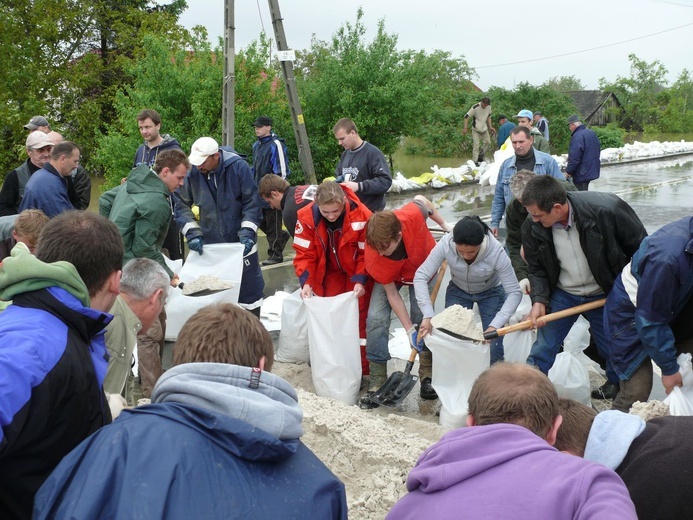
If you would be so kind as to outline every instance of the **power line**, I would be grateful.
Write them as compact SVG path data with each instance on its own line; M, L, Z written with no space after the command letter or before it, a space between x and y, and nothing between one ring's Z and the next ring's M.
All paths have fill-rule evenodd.
M621 41L603 45L586 49L575 51L544 57L526 60L505 63L485 66L473 67L475 69L482 69L507 66L512 65L528 63L546 60L583 53L610 47L647 38L687 27L693 25L693 23L690 23L650 34L637 37Z

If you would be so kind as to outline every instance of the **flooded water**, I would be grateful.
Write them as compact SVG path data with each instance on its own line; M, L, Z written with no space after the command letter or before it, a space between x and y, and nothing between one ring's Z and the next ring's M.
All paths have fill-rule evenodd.
M633 163L628 165L607 166L602 168L601 178L590 184L590 190L612 192L617 194L632 206L650 234L663 225L691 214L693 209L693 154L675 159ZM455 222L467 215L477 215L486 221L490 220L491 204L493 199L494 187L480 187L478 183L454 188L432 189L419 192L431 200L448 222ZM265 296L273 295L276 290L293 291L299 286L291 263L263 269L266 285ZM395 209L410 201L416 193L402 194L388 194L386 209ZM294 256L289 242L285 251L285 259ZM261 243L261 260L266 254L266 247Z

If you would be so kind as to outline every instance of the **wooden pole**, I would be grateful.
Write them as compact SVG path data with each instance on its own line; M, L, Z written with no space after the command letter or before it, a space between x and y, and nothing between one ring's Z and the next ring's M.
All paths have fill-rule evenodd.
M224 46L224 72L223 95L222 126L222 144L229 146L234 147L235 135L235 25L234 4L234 0L225 0L225 23Z
M297 92L293 68L293 60L280 57L280 63L287 95L292 118L294 133L298 150L298 158L302 167L306 181L312 184L318 184L315 172L300 102ZM279 51L289 51L283 26L278 0L268 0L277 47Z

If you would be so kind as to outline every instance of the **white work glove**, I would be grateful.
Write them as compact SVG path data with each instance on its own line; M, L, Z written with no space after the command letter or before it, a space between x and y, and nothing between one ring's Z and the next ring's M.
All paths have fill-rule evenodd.
M129 408L126 400L119 394L114 394L106 393L108 404L111 412L112 420L114 420L119 416L123 409Z
M455 225L455 223L443 222L445 223L441 226L444 232L447 233L448 233L452 232Z
M531 288L528 278L523 278L523 279L519 281L519 283L521 290L523 294L530 294Z

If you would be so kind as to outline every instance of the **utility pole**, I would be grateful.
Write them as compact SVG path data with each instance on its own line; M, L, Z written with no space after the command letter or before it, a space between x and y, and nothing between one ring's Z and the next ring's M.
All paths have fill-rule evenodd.
M224 46L224 72L223 95L222 126L222 144L229 146L234 147L235 135L235 28L234 0L225 0L225 23Z
M292 118L294 133L297 144L299 158L306 180L311 184L318 184L315 172L303 115L297 92L293 68L293 51L289 50L284 31L278 0L268 0L276 42L280 58L280 63Z

